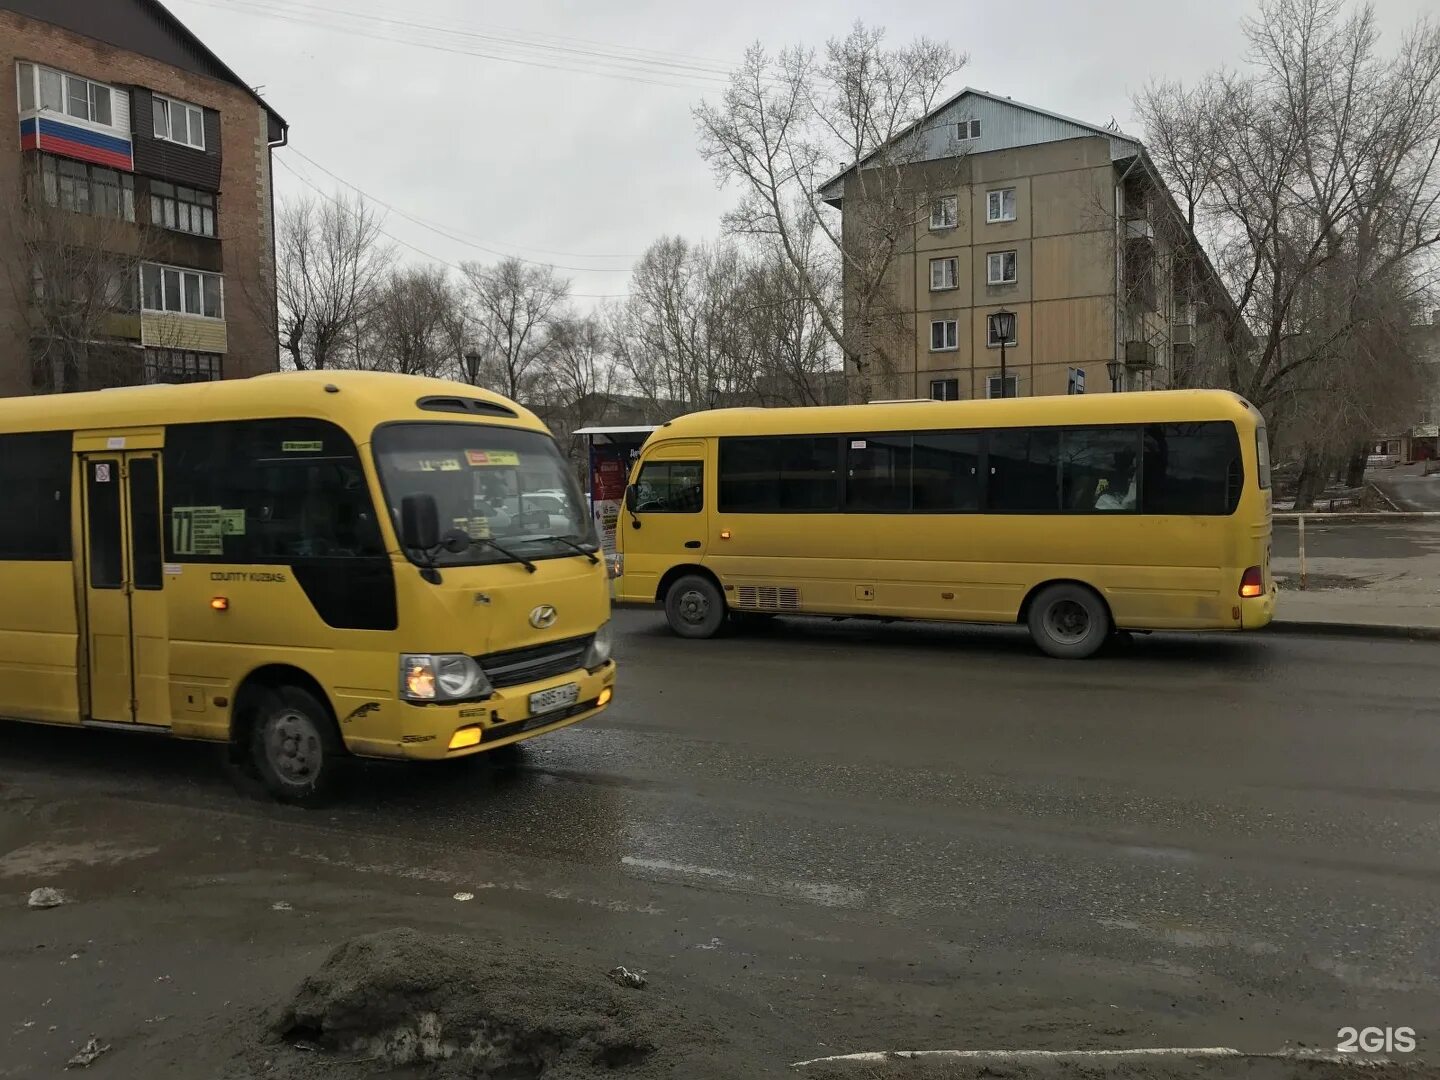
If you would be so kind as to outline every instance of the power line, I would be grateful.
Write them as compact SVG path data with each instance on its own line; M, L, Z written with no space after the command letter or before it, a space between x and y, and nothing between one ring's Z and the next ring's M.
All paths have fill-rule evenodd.
M311 25L361 37L404 44L434 51L524 65L576 74L584 74L681 89L717 89L729 83L721 74L673 70L642 59L596 54L588 60L582 57L568 63L549 63L534 57L446 45L429 38L397 37L395 33L338 22L325 16L331 9L315 12L265 6L264 0L185 0L195 5L230 11L241 10L267 18L303 25ZM436 32L445 40L466 36L464 32L402 20L393 20L375 16L364 17L412 31ZM559 47L535 43L513 42L512 47L530 48L543 53L556 51ZM354 13L336 12L342 18Z
M359 220L358 210L349 206L322 189L283 159L277 157L275 160L305 186L345 213L352 214ZM411 251L457 272L464 273L464 268L458 264L445 259L396 236L392 233L377 226L376 231L392 241ZM602 294L568 293L570 297L584 299L625 299L629 294Z
M451 231L399 208L373 195L335 173L301 151L291 143L285 148L339 183L410 222L452 241L501 258L513 258L523 262L579 272L610 273L629 272L629 268L604 268L571 266L538 260L532 260L489 247L460 231ZM633 262L639 256L629 255L587 255L580 253L551 251L530 245L525 245L531 250L570 257L626 259Z

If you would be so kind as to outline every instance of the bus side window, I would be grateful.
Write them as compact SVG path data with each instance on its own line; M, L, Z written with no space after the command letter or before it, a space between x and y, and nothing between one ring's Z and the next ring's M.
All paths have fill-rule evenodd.
M637 512L656 513L696 513L703 509L703 463L698 461L662 461L644 463L638 481Z

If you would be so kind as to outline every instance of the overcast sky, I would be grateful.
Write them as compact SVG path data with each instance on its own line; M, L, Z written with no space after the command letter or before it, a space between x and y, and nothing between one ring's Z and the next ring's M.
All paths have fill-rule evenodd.
M306 190L285 164L328 193L342 186L299 154L393 208L384 226L395 238L451 263L508 254L565 265L578 296L624 294L629 264L662 233L712 239L733 194L719 189L698 154L690 108L704 96L718 94L723 76L753 40L775 48L842 35L856 18L885 27L895 43L923 34L946 40L971 57L952 88L970 85L1094 123L1115 119L1132 131L1130 95L1154 75L1192 79L1211 68L1244 63L1240 18L1254 6L1238 0L1112 0L1101 6L1065 0L941 3L936 0L707 0L510 0L167 0L171 9L290 122L293 151L280 150L276 186L282 197ZM1377 5L1386 52L1429 0L1381 0ZM595 74L595 68L615 69L617 52L639 58L625 78ZM402 212L443 228L451 238L404 219Z

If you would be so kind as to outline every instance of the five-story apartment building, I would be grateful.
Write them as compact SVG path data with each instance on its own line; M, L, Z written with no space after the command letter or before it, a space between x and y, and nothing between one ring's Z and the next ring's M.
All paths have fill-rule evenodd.
M0 138L0 369L0 394L65 391L137 384L242 377L276 369L274 225L270 153L287 138L285 121L157 0L0 0L0 49L7 71L0 83L0 113L13 117L9 146Z

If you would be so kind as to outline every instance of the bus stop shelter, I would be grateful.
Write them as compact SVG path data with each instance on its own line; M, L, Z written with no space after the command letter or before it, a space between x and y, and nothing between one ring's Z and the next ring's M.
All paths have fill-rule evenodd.
M573 436L585 439L588 465L587 488L591 515L604 550L608 554L614 554L616 527L630 470L648 436L656 429L654 424L610 427L587 427L576 430Z

